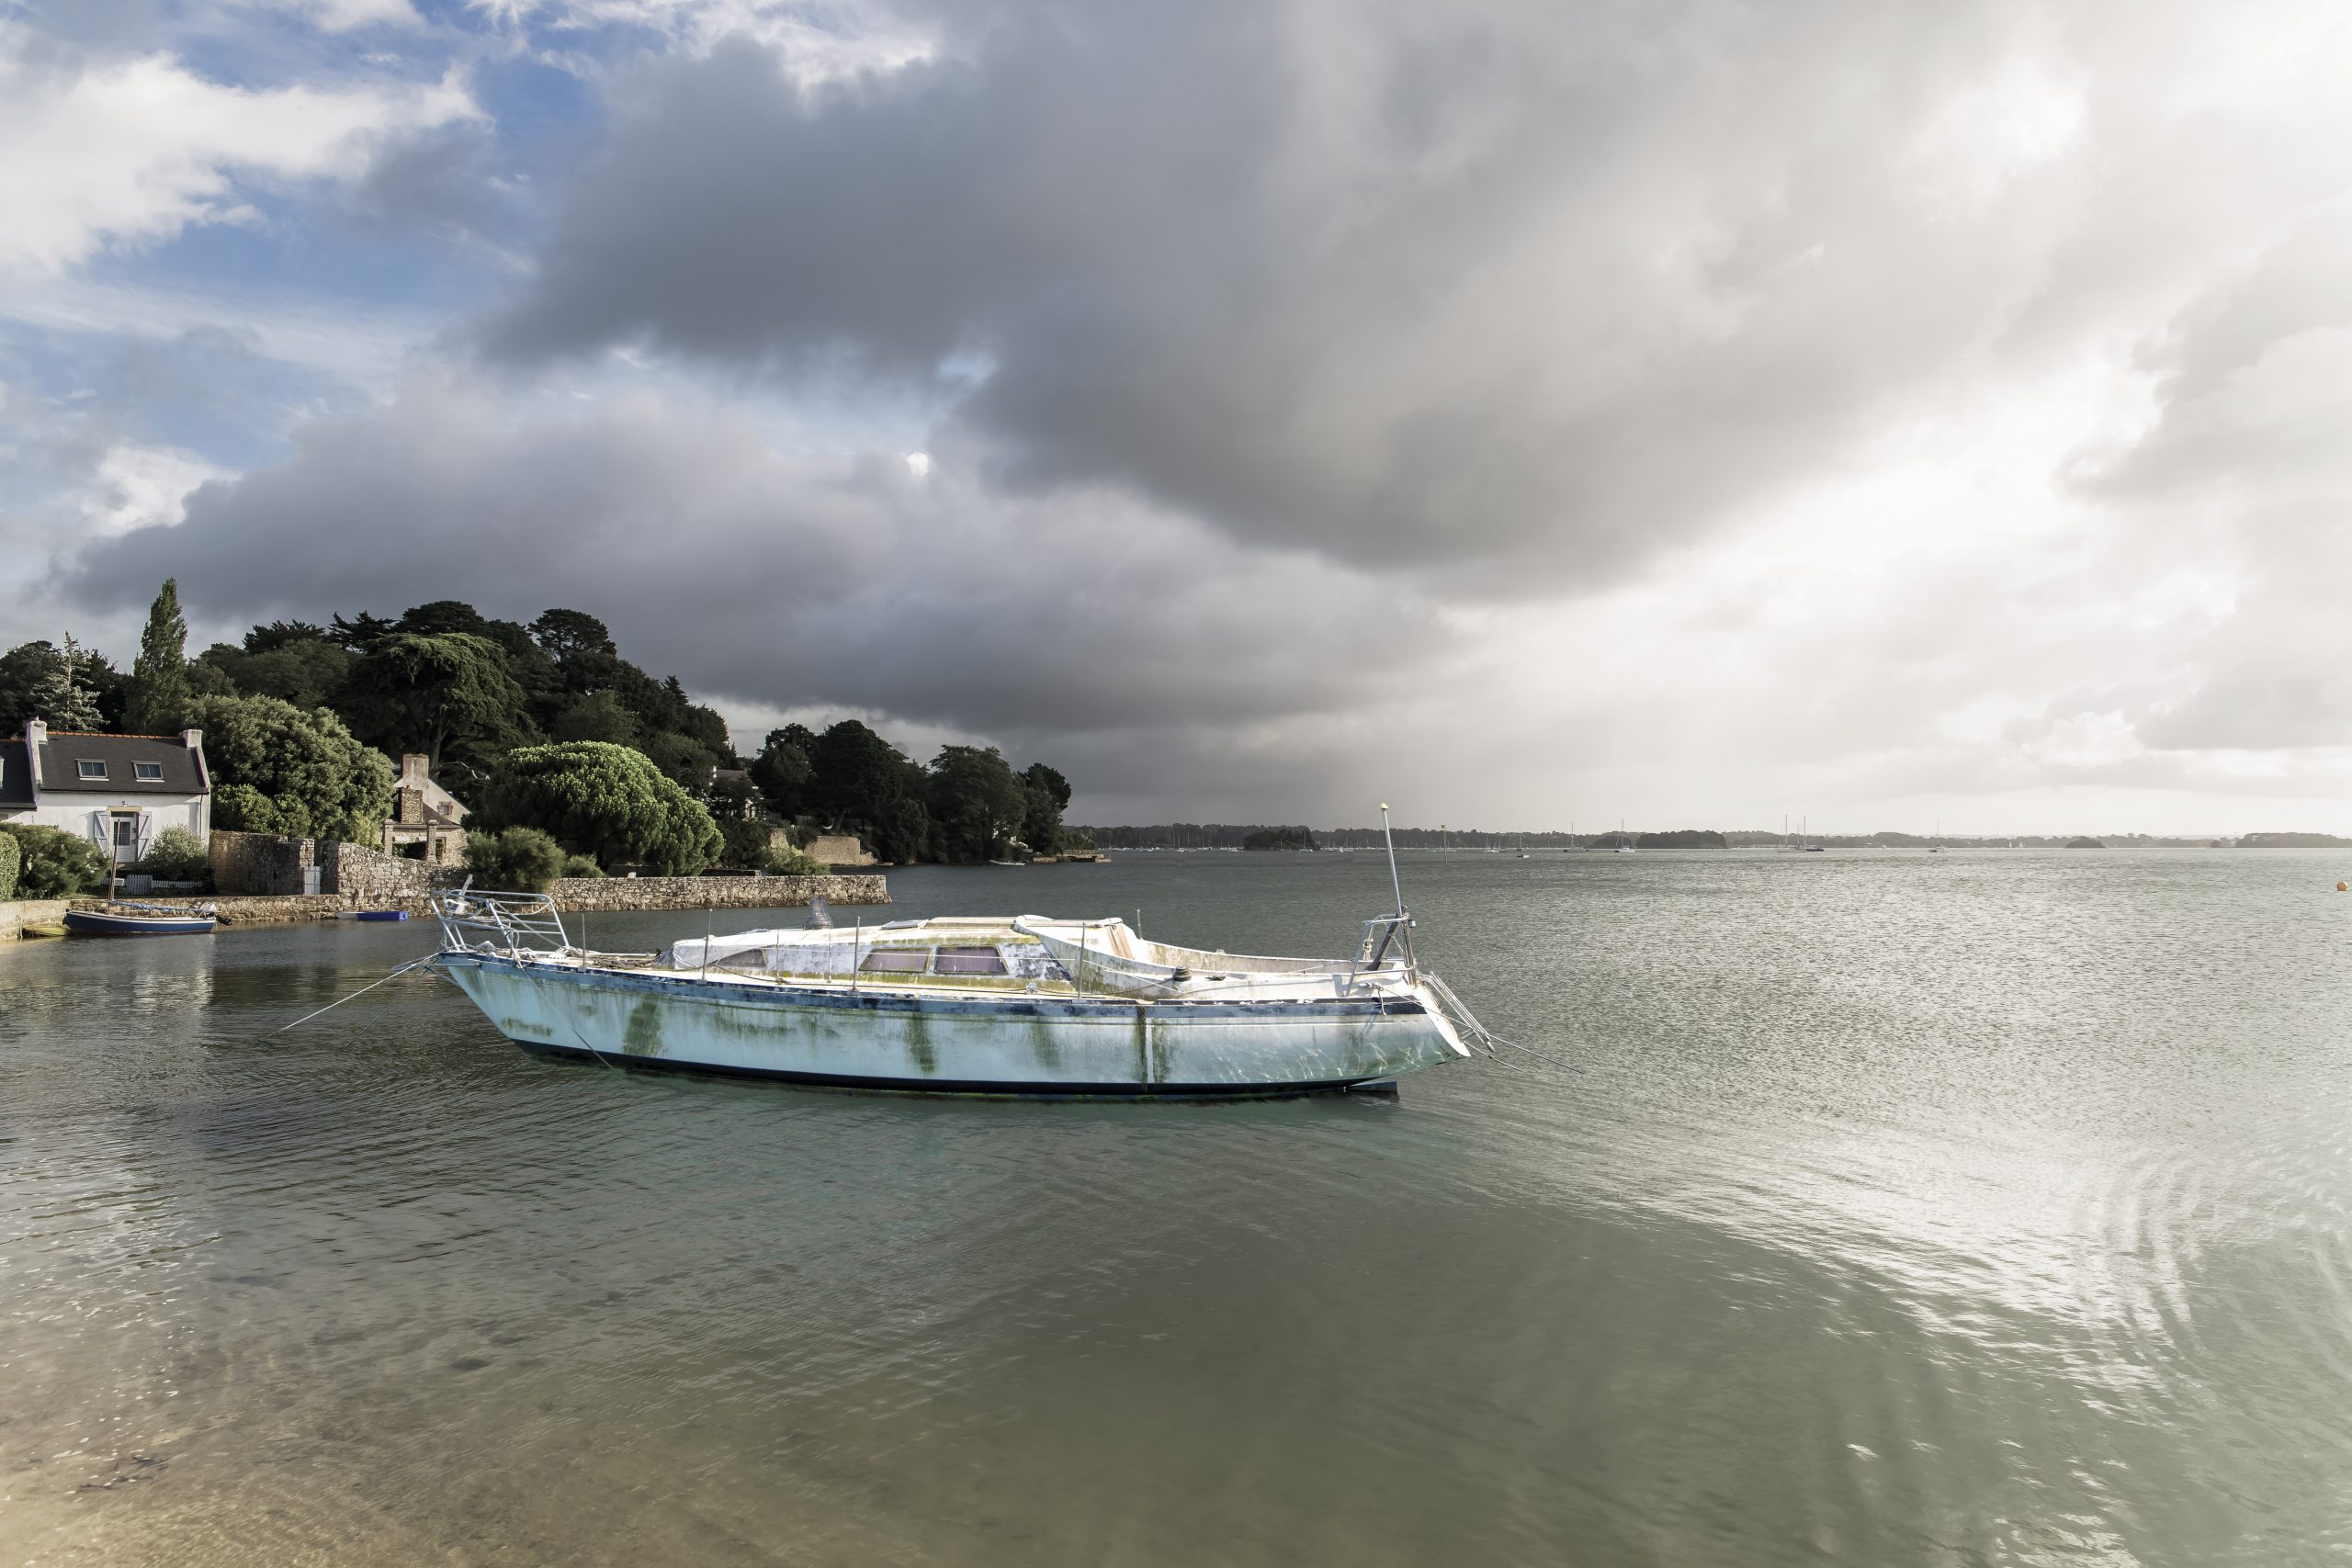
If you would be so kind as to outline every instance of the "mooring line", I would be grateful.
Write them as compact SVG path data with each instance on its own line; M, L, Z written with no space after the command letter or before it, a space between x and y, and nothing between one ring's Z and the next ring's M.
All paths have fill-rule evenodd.
M375 981L310 1013L271 1032L283 1032L316 1018L398 976L432 963L435 953L402 964Z

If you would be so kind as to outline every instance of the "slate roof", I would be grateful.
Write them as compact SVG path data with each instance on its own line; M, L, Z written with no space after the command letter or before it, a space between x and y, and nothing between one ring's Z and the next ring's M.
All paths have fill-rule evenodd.
M28 748L23 740L0 741L0 808L29 808L34 805Z
M43 795L77 793L150 794L187 796L205 793L207 787L198 767L197 755L176 737L128 736L51 731L43 745L40 761L40 791ZM103 780L81 780L76 764L84 760L106 762L107 777ZM160 781L138 780L133 764L140 761L161 763L164 776ZM19 741L15 749L21 753L25 748Z

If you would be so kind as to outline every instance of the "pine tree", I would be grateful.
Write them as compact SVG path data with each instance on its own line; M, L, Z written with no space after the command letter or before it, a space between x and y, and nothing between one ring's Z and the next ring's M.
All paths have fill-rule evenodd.
M130 681L125 716L125 730L134 734L156 734L173 730L181 725L190 692L185 652L187 626L179 608L175 579L167 579L152 604Z
M102 724L94 692L83 677L83 666L88 656L67 632L63 637L63 647L48 698L41 705L42 714L51 729L72 732L96 732Z

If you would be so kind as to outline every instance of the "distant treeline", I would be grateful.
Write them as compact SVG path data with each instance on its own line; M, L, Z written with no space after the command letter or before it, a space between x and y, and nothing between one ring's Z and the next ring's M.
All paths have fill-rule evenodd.
M2073 843L2078 835L1924 835L1890 830L1866 834L1785 834L1773 830L1671 829L1577 833L1556 831L1496 831L1475 829L1396 829L1393 840L1400 849L1517 852L1645 849L1754 848L1801 842L1835 848L1927 848L1938 845L1987 847L2062 848ZM1070 829L1105 849L1379 848L1384 840L1379 827L1314 829L1284 825L1173 823L1144 826L1099 826ZM2103 844L2120 847L2352 847L2352 840L2322 833L2259 832L2234 838L2173 837L2141 834L2101 834Z

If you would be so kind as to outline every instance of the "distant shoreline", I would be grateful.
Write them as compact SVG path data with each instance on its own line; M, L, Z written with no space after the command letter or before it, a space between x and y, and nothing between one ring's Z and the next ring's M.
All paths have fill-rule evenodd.
M1657 829L1577 833L1554 830L1499 832L1471 829L1396 829L1396 848L1510 854L1612 850L1621 846L1638 850L1777 848L1797 844L1801 836L1767 830ZM1968 849L2083 847L2078 840L2096 840L2104 848L2263 849L2287 848L2352 849L2352 838L2309 832L2254 832L2237 835L2188 836L2069 832L2028 835L1917 834L1888 830L1866 834L1812 833L1801 842L1827 849ZM1075 827L1071 831L1090 836L1100 850L1237 851L1377 850L1384 844L1381 828L1306 829L1279 825L1175 823L1134 827Z

